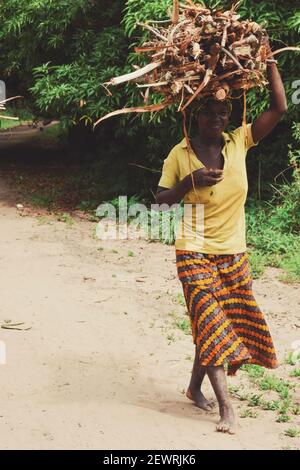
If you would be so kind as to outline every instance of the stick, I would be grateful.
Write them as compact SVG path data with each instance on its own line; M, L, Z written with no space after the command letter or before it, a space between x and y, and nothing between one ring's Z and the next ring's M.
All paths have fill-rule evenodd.
M95 122L93 128L94 128L101 122L111 117L122 114L133 113L133 112L140 113L156 111L159 111L170 105L170 101L165 101L159 104L155 104L142 107L122 108L124 109L117 110L107 114Z
M163 62L161 60L160 62L156 62L148 64L140 69L130 73L117 77L111 79L109 83L108 81L105 85L107 84L115 86L122 83L133 80L142 76L152 71L161 66Z
M167 45L153 46L149 46L135 47L134 50L137 53L142 53L147 52L158 51L163 50L174 46L171 44L169 45L165 44Z
M184 99L184 85L182 88L182 95L180 103L178 107L178 113L181 109L181 107L183 103Z
M231 58L238 67L240 69L244 71L244 69L236 57L231 53L224 47L221 46L221 50Z
M189 98L189 99L186 103L182 108L182 111L184 111L192 102L202 90L208 83L210 81L213 72L212 69L207 69L205 76L202 82L201 82L193 96Z
M172 22L172 20L170 19L166 19L168 20L148 20L148 23L155 24L165 24L169 23L168 24Z
M22 98L24 97L22 96L16 96L0 101L0 105L15 99Z
M169 83L168 81L165 81L161 82L146 84L137 84L137 87L140 88L157 87L168 85Z
M269 53L267 56L267 58L271 57L279 53L286 51L299 51L300 53L300 48L298 47L287 47L279 49L274 52Z
M221 47L224 48L226 44L227 38L227 30L229 26L230 25L226 25L224 28L223 33L221 44Z
M173 0L173 5L172 22L173 24L177 24L179 20L179 0Z
M205 13L210 13L210 10L206 9L203 3L202 8L201 5L197 6L199 5L190 6L183 4L179 4L180 8L185 9L196 11L207 12Z
M229 24L224 27L223 34L221 42L221 48L225 48L226 43L228 38L228 31ZM222 66L225 67L226 59L226 55L224 55L224 57L221 62Z
M10 120L14 120L16 121L20 119L18 117L4 116L0 115L1 120L2 119Z
M214 82L215 81L220 81L226 78L230 78L229 77L234 75L237 74L241 74L241 70L239 69L234 71L228 72L226 73L213 79L212 81ZM244 69L244 72L248 72L248 70Z

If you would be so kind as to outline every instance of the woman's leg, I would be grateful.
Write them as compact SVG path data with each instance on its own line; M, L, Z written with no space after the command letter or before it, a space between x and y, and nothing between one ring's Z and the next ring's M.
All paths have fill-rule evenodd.
M226 432L231 434L235 434L235 420L233 408L230 402L228 391L226 378L225 371L223 366L217 366L215 367L211 366L205 368L218 401L220 413L220 421L217 427L217 431L222 432Z
M214 402L207 400L201 391L201 387L204 377L206 373L206 367L199 366L199 356L197 352L197 348L195 348L195 355L193 367L192 374L189 386L186 395L187 397L195 402L196 406L206 411L210 411L214 406Z

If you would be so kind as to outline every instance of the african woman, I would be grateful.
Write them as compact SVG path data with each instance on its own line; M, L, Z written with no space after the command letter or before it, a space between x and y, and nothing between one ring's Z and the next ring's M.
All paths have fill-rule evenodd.
M198 227L196 218L192 215L192 223L187 225L175 244L177 269L182 286L190 318L195 349L195 356L191 379L186 395L201 409L210 410L213 404L206 399L200 389L206 373L218 401L220 416L217 432L235 433L235 419L227 388L225 365L228 375L234 375L240 366L246 363L256 364L269 368L276 368L278 364L272 339L263 315L254 298L246 244L244 207L248 188L245 159L248 150L257 144L273 130L287 110L286 94L275 60L268 65L267 73L270 91L270 103L268 108L252 122L229 133L224 132L230 121L231 104L230 100L218 101L209 98L197 113L197 135L191 139L190 150L185 138L173 148L164 163L156 197L156 203L172 205L184 201L185 205L196 206L201 203L204 208L204 216ZM191 227L196 235L190 238Z

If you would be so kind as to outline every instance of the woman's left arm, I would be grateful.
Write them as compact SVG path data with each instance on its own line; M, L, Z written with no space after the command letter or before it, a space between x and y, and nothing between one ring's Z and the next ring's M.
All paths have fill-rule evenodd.
M267 67L267 77L269 82L270 92L271 92L269 109L262 113L259 117L255 119L252 125L252 132L253 140L255 143L260 141L265 137L273 130L287 110L287 103L285 91L283 83L279 72L276 63L270 63ZM268 44L270 52L271 52L270 46Z

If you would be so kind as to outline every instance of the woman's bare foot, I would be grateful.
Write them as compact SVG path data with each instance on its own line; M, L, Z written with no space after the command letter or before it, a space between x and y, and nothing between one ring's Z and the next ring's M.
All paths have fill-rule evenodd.
M224 405L220 405L220 421L216 427L216 431L225 433L234 434L235 434L236 430L236 427L234 414L232 406L230 403Z
M212 401L207 400L203 394L199 389L195 390L193 390L189 387L186 393L187 398L188 398L194 402L196 406L206 411L210 411L212 410L214 406L214 402Z

